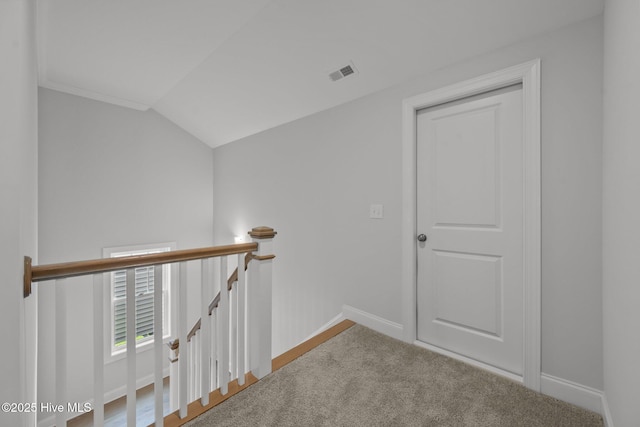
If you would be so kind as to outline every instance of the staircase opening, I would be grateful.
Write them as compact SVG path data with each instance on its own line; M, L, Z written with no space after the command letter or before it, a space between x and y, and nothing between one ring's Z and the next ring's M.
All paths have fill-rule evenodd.
M166 416L178 419L169 425L180 425L193 417L193 407L207 408L211 406L211 397L219 396L224 399L270 373L272 369L271 350L272 305L271 300L273 251L272 242L277 233L269 227L257 227L248 232L253 242L203 248L147 253L126 253L119 257L36 266L32 266L30 257L25 257L23 290L25 298L29 298L33 284L55 287L55 371L55 402L68 402L68 368L67 341L78 337L69 337L66 306L67 293L72 291L65 281L73 277L89 277L87 285L93 288L93 318L86 321L93 322L93 395L74 405L61 405L45 423L58 425L84 425L90 417L91 425L102 426L116 416L129 425L136 425L136 420L144 411L150 420L139 421L163 426ZM153 342L153 382L147 387L137 387L137 351L119 352L126 360L126 395L105 404L105 354L111 354L113 343L117 354L119 343L132 350L141 341ZM176 328L168 328L163 315L166 288L160 285L170 269L176 268L175 296ZM188 324L187 309L187 286L199 289L197 312L201 315L195 324ZM125 307L136 307L121 313L115 306L113 327L104 325L104 308L114 306L114 301ZM192 284L187 267L199 268L200 283ZM238 268L229 275L228 265L233 258ZM140 324L150 331L139 340ZM107 332L119 325L123 328L112 337ZM110 295L118 291L118 297L105 302L105 294ZM166 333L171 338L165 347L162 340ZM111 411L124 405L125 415L116 410L115 414ZM52 414L39 413L39 422ZM215 289L215 274L221 284ZM169 377L163 374L168 363ZM110 344L105 352L105 342Z

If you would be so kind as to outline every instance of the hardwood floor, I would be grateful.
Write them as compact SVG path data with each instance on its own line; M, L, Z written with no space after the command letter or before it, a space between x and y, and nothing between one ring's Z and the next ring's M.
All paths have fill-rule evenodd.
M137 408L136 425L142 426L146 426L154 423L154 391L153 384L137 390L136 397ZM126 397L121 397L105 405L105 427L118 427L126 425ZM70 427L93 427L93 411L87 413L70 420L67 425ZM169 378L164 378L163 391L163 404L165 417L170 413L169 402Z

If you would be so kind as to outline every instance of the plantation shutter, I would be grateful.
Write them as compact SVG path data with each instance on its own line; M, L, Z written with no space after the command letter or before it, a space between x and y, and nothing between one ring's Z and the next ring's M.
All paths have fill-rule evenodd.
M136 313L135 317L136 329L136 341L153 336L153 313L154 271L154 267L141 267L135 269L135 299ZM126 270L113 272L114 310L114 346L124 348L126 343Z

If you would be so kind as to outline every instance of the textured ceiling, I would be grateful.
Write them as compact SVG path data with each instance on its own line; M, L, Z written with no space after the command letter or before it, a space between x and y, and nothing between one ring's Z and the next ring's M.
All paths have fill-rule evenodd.
M38 13L40 86L142 110L152 108L211 146L215 147L351 100L447 65L601 13L604 0L148 0L40 0ZM330 80L327 74L352 61L359 73L336 82Z

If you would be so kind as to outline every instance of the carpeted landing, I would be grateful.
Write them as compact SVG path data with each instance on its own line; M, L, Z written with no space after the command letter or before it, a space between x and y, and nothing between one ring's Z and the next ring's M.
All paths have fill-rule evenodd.
M191 427L214 426L479 426L494 426L587 427L604 425L599 415L529 390L509 380L429 351L385 336L359 325L356 325L304 355L186 425Z

